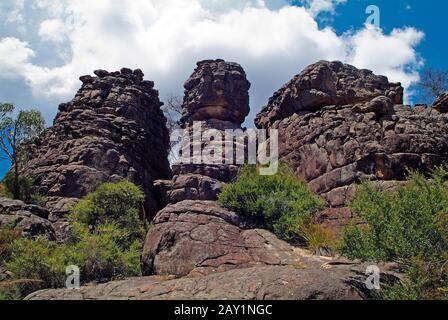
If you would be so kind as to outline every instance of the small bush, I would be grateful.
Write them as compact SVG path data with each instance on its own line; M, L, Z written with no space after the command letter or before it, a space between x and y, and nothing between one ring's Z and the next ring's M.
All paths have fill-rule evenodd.
M41 206L45 205L47 201L47 197L33 191L34 179L27 177L19 177L20 200L26 203L29 203ZM0 197L14 199L14 193L13 195L14 185L14 180L13 173L9 171L0 184Z
M369 182L364 182L359 188L355 198L351 205L352 210L360 215L365 224L364 228L351 226L345 229L342 243L339 249L346 257L374 261L396 261L402 263L406 268L409 278L412 283L408 283L403 286L398 284L392 287L387 293L389 298L414 298L423 299L437 296L436 292L446 292L448 256L448 193L447 182L448 172L442 168L438 168L428 180L421 174L411 173L407 184L392 191L383 192L377 189Z
M10 260L6 263L6 267L14 276L14 280L21 280L25 279L30 282L24 282L18 285L21 295L25 295L43 288L54 288L63 287L65 280L65 267L70 264L66 264L66 247L62 246L43 237L39 237L35 239L21 239L14 242L12 246L12 254Z
M350 257L371 260L391 261L408 260L421 254L431 256L436 252L447 250L447 230L441 227L442 222L448 214L448 190L444 183L444 170L437 170L430 180L417 173L411 174L409 182L405 186L399 187L394 191L382 192L378 190L370 183L366 182L361 185L354 200L351 204L352 210L360 215L366 224L365 228L350 227L344 231L344 241L341 249L343 253Z
M100 224L115 222L120 227L130 232L128 240L132 241L136 239L144 236L145 230L140 218L140 211L144 197L143 192L135 185L127 181L123 181L118 183L105 183L101 185L93 192L88 195L76 204L71 211L70 219L89 226L94 229Z
M286 164L281 165L277 174L272 176L263 176L258 173L257 167L248 165L242 168L239 177L235 183L227 185L219 196L219 203L223 206L235 211L239 214L255 221L259 226L273 231L276 235L285 240L290 241L296 240L300 238L300 227L309 222L312 217L314 212L323 207L323 201L312 193L308 188L306 183L296 178L292 170Z
M12 193L11 193L5 185L4 182L1 182L0 185L0 197L5 198L7 198L12 199L13 197Z

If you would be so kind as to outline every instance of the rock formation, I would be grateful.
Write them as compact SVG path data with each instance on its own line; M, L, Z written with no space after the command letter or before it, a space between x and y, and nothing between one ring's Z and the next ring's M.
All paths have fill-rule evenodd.
M274 246L279 249L278 253L271 252L272 257L266 255L268 241L261 231L243 231L244 221L234 213L219 207L215 201L224 184L230 182L238 174L238 166L224 164L224 152L221 163L210 164L206 163L181 163L173 166L174 178L170 181L157 181L156 185L168 206L156 215L154 226L146 240L142 260L145 274L171 274L181 276L198 273L203 274L251 265L256 262L274 264L282 264L284 259L289 259L288 253L283 253L282 245ZM224 129L241 129L241 125L249 112L249 97L248 92L250 85L241 66L221 60L205 60L198 63L194 72L186 82L181 127L193 135L194 122L201 124L201 135L208 129L214 129L224 133ZM200 151L217 141L201 141ZM185 141L182 146L183 150L192 149L193 141Z
M378 76L367 70L359 70L351 66L336 62L321 61L308 67L277 91L257 117L256 127L278 129L280 138L280 156L291 163L297 171L297 175L307 180L312 190L326 199L329 205L337 207L345 205L353 196L356 183L365 178L371 179L384 188L389 188L404 180L408 169L426 172L448 160L448 115L443 113L446 108L446 95L439 98L434 107L419 106L415 108L403 105L403 89L400 84L389 83L386 77Z
M219 206L216 200L224 185L236 177L240 166L226 163L223 158L213 164L196 161L174 165L172 180L160 179L154 182L154 189L149 186L144 190L166 206L156 214L145 242L142 257L143 274L149 277L131 279L72 290L45 290L29 295L29 300L76 299L362 299L372 296L365 286L367 265L336 258L317 257L305 250L290 246L266 230L253 229L250 222L235 213ZM429 109L424 121L401 104L403 90L399 84L390 84L386 78L339 63L321 62L309 68L277 93L257 119L259 127L279 128L282 139L282 155L295 165L299 174L308 180L315 191L326 196L329 201L335 200L331 192L340 188L349 187L365 174L380 172L385 181L391 174L395 180L400 173L393 171L402 163L386 161L418 158L435 164L445 148L445 141L440 140L438 134L444 130L440 113ZM240 129L249 111L248 92L250 85L241 66L221 60L200 61L186 84L181 125L188 134L203 135L206 129L213 129L220 133L227 129ZM64 204L67 198L80 197L79 193L62 192L67 170L64 166L82 166L80 173L93 171L99 175L75 175L73 188L85 194L84 186L91 187L89 177L95 177L95 181L107 176L129 177L129 171L112 170L104 159L98 166L91 165L91 153L95 160L102 158L104 135L99 135L95 128L109 132L109 122L100 117L100 123L86 127L96 132L85 137L72 115L77 105L86 106L77 113L87 109L87 124L98 114L91 104L108 108L102 94L91 94L91 85L109 78L129 82L129 77L141 81L140 73L126 71L114 75L97 71L98 78L83 78L84 86L76 101L63 106L53 133L57 150L85 144L84 139L101 139L94 144L100 146L81 159L81 164L68 163L45 165L38 181L45 193L52 197L50 203ZM144 181L150 184L156 176L155 167L163 174L166 167L161 157L166 155L164 132L161 128L161 134L148 142L156 150L148 162L139 162L142 152L137 148L130 156L120 142L112 141L112 146L135 170L132 174L146 173ZM141 101L152 98L158 111L159 104L154 94L141 96L135 93L151 84L140 83L129 86L118 85L123 98ZM424 140L422 134L411 135L417 149L405 144L408 132L431 129L438 133L430 140ZM328 209L315 218L330 225L341 212ZM214 145L222 148L227 141L199 141L201 150ZM381 265L382 279L395 275L392 265ZM198 146L192 140L184 140L182 147L184 154ZM149 118L142 110L132 108L140 120ZM52 152L43 152L39 159L52 158ZM350 211L343 211L344 219L353 219ZM132 136L148 141L143 130L141 135ZM71 121L60 125L62 117L68 117ZM401 158L400 148L406 148L408 152ZM194 129L198 122L201 128L198 133ZM126 117L123 126L131 126ZM72 136L74 132L77 136L69 139L60 137ZM36 163L32 172L39 172ZM385 159L381 167L378 159ZM69 126L75 121L75 130ZM426 144L428 152L422 151ZM112 138L106 133L107 141Z
M35 205L26 204L22 201L0 198L0 228L7 227L20 230L23 237L45 236L51 240L55 240L56 236L52 224L48 221L49 212L45 209Z
M193 121L205 121L213 124L213 127L219 127L218 122L222 123L224 128L232 127L230 123L239 126L243 123L250 110L249 107L249 92L250 84L242 67L238 64L218 59L219 60L207 60L198 62L197 67L194 72L184 85L185 89L185 93L183 107L183 112L181 121L184 125L191 125Z
M364 297L365 265L331 258L318 258L306 251L291 246L266 230L253 229L250 223L235 213L219 206L216 199L223 186L238 172L239 167L234 165L180 164L173 167L175 177L170 181L157 181L158 190L169 204L155 216L153 227L147 235L142 256L143 273L151 277L102 286L92 290L86 288L76 298L99 299L109 296L126 299L131 296L137 299L350 299L360 299ZM218 97L216 93L193 87L189 79L186 84L186 95L184 109L183 127L190 131L193 119L205 122L204 127L218 129L239 127L244 119L237 117L229 118L228 114L238 114L225 109L238 110L235 105L219 105L223 100L207 100L207 106L216 106L218 112L195 103L192 108L189 101L203 101L191 98L198 92L208 97ZM218 64L221 70L240 70L236 77L242 82L240 75L244 73L239 66L219 60L200 62L191 78L198 87L204 82L211 81L209 73L203 75L203 70L216 70ZM46 291L28 298L33 299L70 298L70 293L66 291ZM232 92L228 90L220 93L229 101L242 101L233 99L230 95L245 96L242 92ZM225 82L218 87L236 88L230 85L233 72L229 72L224 75ZM190 110L205 110L216 118L206 119ZM169 275L178 279L160 279L164 275ZM241 109L247 114L248 105L242 105ZM249 85L239 86L247 90ZM203 141L202 147L208 143Z
M115 182L122 179L127 179L141 187L146 195L146 216L154 215L162 206L154 193L153 180L170 178L171 174L167 157L169 141L169 135L165 125L167 121L160 108L162 104L159 100L158 93L154 88L154 83L143 79L144 75L141 70L132 70L124 68L119 72L95 71L95 77L86 75L81 77L82 87L71 102L61 104L53 126L47 130L39 141L30 147L31 159L22 173L33 178L36 186L36 192L49 197L46 206L50 213L50 219L55 225L59 236L63 236L65 223L63 217L70 205L93 190L102 182Z

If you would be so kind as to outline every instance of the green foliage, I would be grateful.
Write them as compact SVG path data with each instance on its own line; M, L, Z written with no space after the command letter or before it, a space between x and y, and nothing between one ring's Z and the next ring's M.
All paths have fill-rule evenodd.
M438 168L428 180L421 174L411 173L407 184L392 191L385 192L378 190L369 182L364 182L360 187L354 200L351 204L351 209L359 214L365 224L364 228L351 226L345 229L342 243L339 249L346 257L374 261L396 261L401 263L406 267L410 283L393 286L388 293L388 298L413 298L424 299L430 296L436 296L435 292L446 291L448 255L448 191L447 182L448 172L442 168Z
M14 279L21 282L15 286L21 296L45 288L58 288L64 286L66 277L66 267L72 265L79 266L81 273L81 281L85 282L98 281L107 281L141 274L140 267L140 257L144 235L144 229L138 219L138 212L144 197L140 190L134 185L128 182L122 182L115 184L104 184L83 199L74 207L70 216L71 227L70 234L65 244L59 244L42 237L34 239L16 239L8 248L9 252L6 264L6 269L14 274Z
M32 190L34 182L32 178L21 176L19 176L18 182L19 194L20 196L18 200L21 200L27 203L31 203L34 196ZM4 196L8 198L14 198L13 193L14 195L15 181L14 172L8 172L4 178L2 182Z
M403 284L397 283L388 286L385 291L384 298L390 300L448 300L448 256L445 252L445 255L436 257L427 258L423 261L421 257L412 258L406 267L406 272L407 278Z
M3 266L5 262L9 260L11 256L12 252L12 248L11 247L13 243L21 237L21 233L19 230L15 230L8 228L4 228L0 229L0 266Z
M132 242L136 239L143 237L145 230L139 215L141 206L144 199L144 194L137 186L127 181L122 181L118 183L105 183L101 185L93 192L88 195L72 208L70 218L73 221L77 221L94 229L99 225L114 222L121 228L128 231L129 235L124 240Z
M263 176L258 173L257 167L248 165L242 168L238 179L235 183L227 185L219 196L219 203L225 207L235 211L241 215L253 219L261 227L267 228L283 239L290 241L296 240L300 238L300 227L309 222L314 212L323 207L323 201L312 193L304 182L296 178L292 170L286 165L282 163L277 174L270 176Z
M13 273L16 280L24 279L35 280L33 282L19 284L20 292L24 295L43 288L56 288L64 286L65 276L65 266L67 266L66 247L62 246L43 237L39 237L35 239L21 239L14 242L12 246L12 254L11 259L6 263L7 270Z

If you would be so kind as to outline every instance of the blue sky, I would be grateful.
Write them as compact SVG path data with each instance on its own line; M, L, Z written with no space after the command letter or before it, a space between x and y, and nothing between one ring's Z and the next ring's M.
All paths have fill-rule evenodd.
M447 50L445 19L448 8L448 2L437 0L375 0L371 1L357 0L197 0L77 0L1 0L0 8L0 102L14 102L19 108L33 108L41 110L50 125L56 113L58 104L72 99L80 84L78 77L99 68L113 70L125 66L143 69L147 79L154 80L163 100L170 95L182 95L182 84L195 67L195 61L208 58L222 58L239 62L245 69L251 82L251 114L245 125L251 126L255 115L274 91L309 64L321 59L340 60L388 76L391 81L401 81L406 88L408 103L420 102L420 98L413 88L420 71L426 67L448 69L447 61L441 57ZM380 8L381 30L365 27L366 7L373 4ZM0 177L6 172L9 164L3 161L0 165Z
M390 1L382 0L367 1L355 0L347 3L338 7L337 14L334 18L334 26L338 32L342 32L354 26L358 26L363 22L364 16L357 14L366 7L366 3L373 3L378 5L381 10L381 26L386 32L390 32L394 28L399 28L411 26L423 31L425 33L425 37L417 48L419 53L425 60L425 65L435 68L448 69L448 60L441 54L447 52L448 48L448 44L446 40L446 28L445 24L448 11L448 2L437 0L394 0Z

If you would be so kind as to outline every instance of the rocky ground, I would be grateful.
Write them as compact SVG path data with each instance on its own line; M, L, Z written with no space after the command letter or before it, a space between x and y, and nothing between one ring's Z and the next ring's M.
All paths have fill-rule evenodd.
M25 299L30 300L163 300L167 299L176 300L276 300L358 300L375 298L376 291L367 290L365 285L367 264L356 263L343 259L317 257L304 250L296 248L292 249L291 255L295 257L296 261L294 265L262 265L246 268L214 273L203 276L193 276L178 278L163 275L137 278L97 285L84 286L79 290L46 290L34 293ZM395 265L381 265L383 280L395 278L398 274L394 271Z

